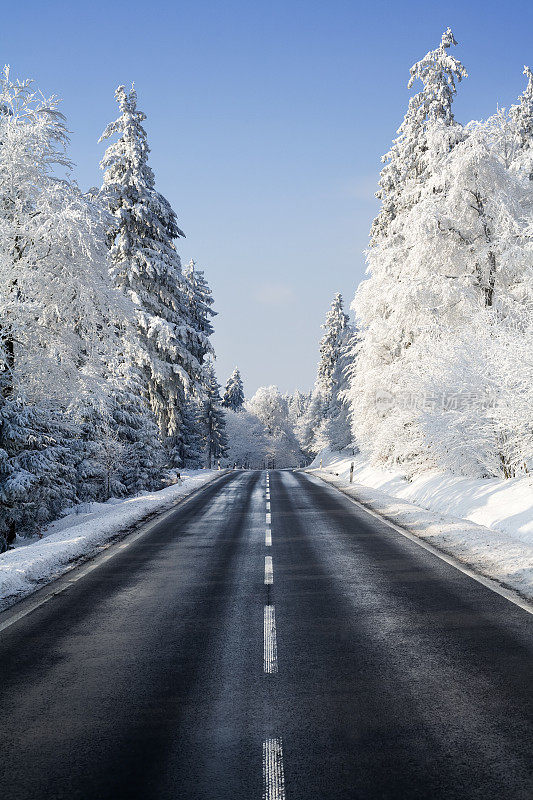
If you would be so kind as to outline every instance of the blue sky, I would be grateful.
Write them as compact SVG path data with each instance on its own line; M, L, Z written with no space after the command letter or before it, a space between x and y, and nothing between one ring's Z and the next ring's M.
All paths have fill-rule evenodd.
M187 237L179 246L183 261L194 257L212 283L218 312L215 339L221 383L237 364L242 371L248 396L260 385L275 383L284 391L313 385L321 323L335 292L342 291L348 305L364 272L363 252L377 204L373 197L382 153L386 152L404 113L409 96L406 87L410 65L438 44L442 31L450 24L460 45L455 50L471 76L460 86L455 108L459 121L489 116L498 105L508 106L524 88L523 64L533 64L533 2L393 2L318 2L231 0L227 2L100 2L21 2L4 5L0 35L2 56L17 77L33 77L44 92L60 95L71 132L75 174L82 188L100 184L101 130L117 115L113 95L116 85L136 81L140 107L148 114L147 127L158 188L172 203Z

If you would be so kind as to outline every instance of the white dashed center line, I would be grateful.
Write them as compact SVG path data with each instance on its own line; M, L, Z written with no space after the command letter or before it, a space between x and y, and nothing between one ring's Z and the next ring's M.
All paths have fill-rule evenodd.
M279 736L275 738L268 738L263 741L263 800L286 800L285 786L282 740ZM268 603L264 608L264 674L278 674L277 646L277 638L274 605ZM271 515L271 499L269 481L269 473L266 477L266 489L265 493L266 509L265 547L272 547ZM268 554L265 558L264 575L264 584L268 586L273 585L273 558Z
M277 646L275 616L274 605L265 605L264 610L264 672L267 674L278 674Z
M271 556L265 556L265 574L264 581L265 585L273 585L273 565Z
M282 738L268 738L263 743L263 800L285 800L286 796L284 775L282 742Z

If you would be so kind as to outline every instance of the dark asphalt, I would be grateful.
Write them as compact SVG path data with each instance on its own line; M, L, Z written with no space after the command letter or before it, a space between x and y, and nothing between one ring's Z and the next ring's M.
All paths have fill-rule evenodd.
M0 634L0 799L5 800L122 800L261 800L263 796L262 746L267 737L282 737L287 800L428 799L533 799L533 617L372 517L331 488L301 473L271 472L272 547L265 547L265 473L238 471L206 487L142 537ZM263 622L265 601L275 604L279 672L268 676L263 669ZM274 585L264 586L264 555L273 558Z

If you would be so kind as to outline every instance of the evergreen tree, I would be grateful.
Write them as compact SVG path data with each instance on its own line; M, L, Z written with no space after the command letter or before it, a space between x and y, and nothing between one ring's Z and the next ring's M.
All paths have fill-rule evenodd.
M205 277L204 271L198 269L195 262L191 260L184 268L185 287L188 303L188 318L191 326L197 334L190 347L200 363L203 363L205 358L213 353L209 338L213 332L213 326L211 320L216 314L212 307L214 302L211 290Z
M203 438L203 422L200 413L200 404L196 399L190 398L185 401L182 414L183 416L183 422L179 447L179 456L181 465L186 468L193 469L197 469L203 466L204 461Z
M201 415L203 423L203 441L208 467L212 467L216 460L224 456L228 445L225 427L225 416L221 407L220 386L217 382L213 365L209 364L206 369L206 382L205 395L201 407Z
M333 389L330 400L325 409L324 418L314 436L314 447L317 452L325 448L335 451L345 449L353 440L350 423L350 410L349 395L350 381L353 369L352 354L355 348L355 341L356 335L351 325L348 324L345 329L339 353L332 376Z
M160 487L160 481L164 458L164 454L159 436L159 431L152 413L142 398L140 377L135 370L129 370L118 385L114 382L109 400L110 408L110 423L121 448L121 457L117 472L117 478L124 487L127 494L137 494L143 490L152 490Z
M322 327L325 331L320 343L320 356L317 371L317 376L310 402L306 403L305 412L296 418L295 427L302 448L307 455L313 455L325 448L342 449L351 441L349 429L349 403L344 395L348 387L348 367L351 361L352 339L353 330L348 317L344 312L342 294L336 293L325 321Z
M398 131L399 135L394 141L391 150L381 158L385 164L380 176L379 189L375 196L381 200L381 208L371 228L371 247L376 245L381 238L388 235L390 225L401 212L415 204L419 199L421 186L431 174L431 161L428 157L427 129L433 122L440 121L447 134L441 143L442 152L446 152L460 133L460 127L456 129L452 106L457 83L468 76L464 66L448 52L451 46L457 44L450 27L443 33L439 47L432 51L411 67L408 88L412 87L416 79L422 81L424 88L410 99L407 112Z
M126 313L109 279L102 213L92 201L86 197L66 178L58 180L57 171L71 166L66 153L68 139L65 123L56 98L45 98L34 90L30 81L12 82L7 67L1 79L0 156L0 435L1 462L0 497L5 508L10 509L0 523L12 535L15 528L21 532L34 530L76 500L77 477L70 460L78 436L68 409L75 398L89 394L102 400L107 393L104 375L105 361L117 344L112 321Z
M511 107L509 115L513 124L514 144L514 155L512 168L525 174L529 180L533 182L533 74L528 66L524 66L524 73L528 80L528 85L518 100L518 104Z
M402 389L402 376L406 361L413 357L412 345L422 325L413 314L419 307L436 308L443 302L453 309L459 287L450 282L444 287L445 297L432 298L433 275L422 274L414 262L412 220L421 202L433 194L433 179L442 162L465 136L463 128L454 121L452 106L456 85L467 73L463 66L448 51L456 42L449 28L443 35L440 45L412 67L409 87L418 79L424 84L422 90L411 98L404 120L391 150L383 159L387 162L381 174L378 196L383 204L372 227L370 246L367 257L369 277L359 285L353 305L360 330L352 355L354 366L350 395L354 436L361 439L376 457L394 462L397 457L394 435L384 433L388 422L404 427L404 447L408 449L405 440L411 437L413 452L420 446L415 437L406 432L410 425L395 406L376 402L381 396L393 396ZM423 233L419 230L419 245L424 239ZM401 458L410 458L405 449ZM423 225L423 215L417 218Z
M477 337L474 320L486 320L494 338L498 326L522 326L523 309L533 300L530 182L524 171L513 169L512 149L517 127L501 112L483 123L472 122L463 128L451 122L447 108L425 121L423 131L424 151L420 153L419 176L414 200L413 179L406 177L406 187L399 186L398 198L407 198L383 235L377 230L368 257L371 277L358 288L353 306L363 331L356 347L351 391L353 431L376 458L400 465L408 473L443 463L431 434L431 414L421 407L421 398L429 395L428 376L436 374L434 364L440 353L455 350L462 359L460 342ZM491 437L500 443L492 461L506 465L506 442L504 434ZM471 375L480 378L483 370L472 367ZM527 141L522 139L522 151L527 153ZM484 392L482 380L478 391Z
M236 367L227 381L222 401L224 407L236 412L240 411L243 407L244 401L244 397L243 384L239 370Z
M346 343L347 335L349 331L348 316L344 313L342 295L338 292L333 300L325 322L322 327L325 331L320 343L320 356L317 373L316 386L324 401L325 410L338 393L338 381L337 366Z
M32 533L59 515L64 508L76 500L76 476L71 461L71 431L60 410L56 411L51 404L38 405L25 403L13 397L4 397L0 410L0 504L2 511L0 518L0 553L14 541L17 533Z
M304 414L310 402L310 394L305 394L297 389L293 394L289 396L288 401L289 418L294 428L296 426L297 422Z
M177 224L176 216L167 200L156 191L154 175L148 164L149 150L146 133L142 125L146 117L137 107L137 96L133 87L129 92L119 85L115 95L121 113L118 119L108 125L101 138L107 139L118 133L118 140L107 148L101 166L105 171L102 191L114 219L109 232L110 251L116 284L130 297L135 306L139 339L139 346L135 358L143 373L146 397L156 419L171 462L180 462L173 450L178 446L186 393L200 388L203 375L199 350L208 346L198 344L205 339L190 321L188 299L180 261L173 240L185 236Z

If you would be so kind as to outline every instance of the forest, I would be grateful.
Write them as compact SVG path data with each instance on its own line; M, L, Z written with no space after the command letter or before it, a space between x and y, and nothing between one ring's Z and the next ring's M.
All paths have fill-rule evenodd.
M324 449L361 451L375 463L401 469L407 477L434 468L466 476L509 478L531 472L533 457L533 74L526 66L524 92L506 109L498 108L488 120L459 123L453 115L453 99L467 69L451 53L456 42L449 28L438 45L411 68L409 86L416 88L389 152L384 155L377 194L381 209L372 224L367 252L367 276L355 291L352 322L336 293L323 325L315 387L288 395L264 385L248 400L237 367L222 389L216 377L212 334L216 316L213 296L203 270L194 261L181 265L178 242L185 235L169 202L157 190L135 86L116 89L118 116L102 133L102 187L81 191L72 175L67 124L56 97L44 97L30 80L14 79L6 66L0 83L0 535L7 547L17 535L31 535L78 504L152 491L174 480L182 468L302 466Z

